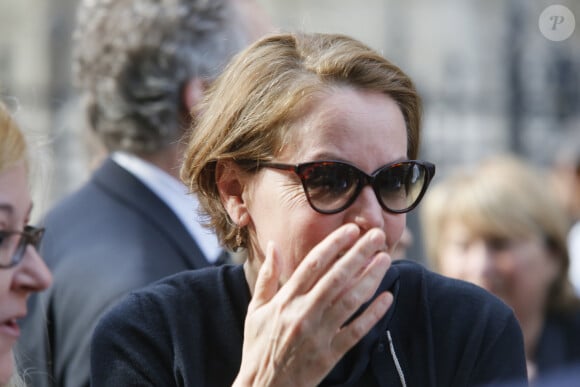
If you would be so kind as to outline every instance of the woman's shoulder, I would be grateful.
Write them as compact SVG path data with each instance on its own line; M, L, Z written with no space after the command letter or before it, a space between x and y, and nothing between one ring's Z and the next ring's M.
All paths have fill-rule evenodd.
M159 297L164 298L185 297L189 296L196 297L215 297L220 296L224 292L244 290L247 286L242 265L223 265L216 267L209 267L184 271L174 274L159 280L143 288L132 292L132 295L143 297Z
M554 346L561 347L560 351L564 351L562 348L568 348L565 350L575 361L580 361L580 309L576 304L565 310L555 311L551 311L547 314L538 350L549 348L551 352Z
M216 305L227 308L243 309L249 301L250 294L245 279L242 266L231 265L218 266L180 272L159 280L147 286L131 292L123 297L105 314L105 318L111 320L126 320L128 316L132 317L155 314L159 316L171 316L180 315L183 310L202 310L209 306L214 310ZM200 316L201 314L190 313L191 316Z
M536 360L540 371L545 372L569 363L580 363L580 311L576 308L569 310L556 312L552 311L547 314L541 336L536 348Z
M241 352L241 338L243 334L243 321L248 304L249 296L242 267L229 265L183 272L173 275L127 295L101 317L95 328L91 344L91 356L97 375L108 371L129 381L136 369L139 375L133 380L148 379L151 385L165 385L162 381L170 381L177 374L199 379L204 372L203 364L207 361L218 364L220 360L215 358L215 354L230 353L228 361L237 361L237 354ZM210 346L214 348L235 348L231 351L204 351Z
M568 309L560 311L552 311L548 312L546 320L547 324L563 325L575 330L578 335L580 335L580 305L572 305Z
M525 365L522 334L512 310L503 302L485 290L472 284L442 276L429 270L418 262L404 261L395 261L392 268L397 272L397 279L391 288L396 296L389 328L393 330L393 336L410 346L408 357L416 364L428 364L438 369L436 385L449 385L456 383L463 385L476 385L488 383L495 380L525 379Z

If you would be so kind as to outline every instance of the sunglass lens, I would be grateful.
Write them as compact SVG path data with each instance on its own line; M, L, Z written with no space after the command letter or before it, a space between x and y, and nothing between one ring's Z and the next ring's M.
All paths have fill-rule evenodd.
M385 206L391 210L396 211L403 211L413 206L421 194L425 181L425 168L418 164L412 163L401 163L387 168L379 173L376 178L380 192L380 196Z
M305 191L311 204L318 210L324 212L331 212L341 208L350 200L357 188L359 178L355 169L347 165L337 163L323 162L307 165L301 173L303 177Z

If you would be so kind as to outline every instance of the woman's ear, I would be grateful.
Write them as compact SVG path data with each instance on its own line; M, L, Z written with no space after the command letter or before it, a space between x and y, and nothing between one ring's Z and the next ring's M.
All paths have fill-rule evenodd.
M240 227L246 226L249 221L249 216L246 204L243 198L243 193L246 188L246 179L244 179L245 173L236 163L231 160L219 160L216 165L216 181L219 194L222 202L232 221Z

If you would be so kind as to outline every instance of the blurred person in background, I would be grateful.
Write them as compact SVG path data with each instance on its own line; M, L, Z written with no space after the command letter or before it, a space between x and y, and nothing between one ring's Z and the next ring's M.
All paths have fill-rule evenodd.
M470 170L458 171L436 184L426 196L420 213L427 256L434 269L444 275L472 282L494 293L513 308L522 328L530 379L576 362L580 362L580 306L568 278L569 258L566 242L567 218L548 181L548 176L514 156L499 156L489 159Z
M570 259L570 279L575 287L577 295L580 295L580 131L575 131L572 136L566 136L563 140L564 144L560 146L556 154L556 158L553 163L551 171L551 175L556 192L564 207L570 219L570 229L568 233L568 243Z
M177 177L183 148L179 141L190 124L191 111L230 57L267 30L269 25L265 15L254 0L82 0L79 6L73 45L73 73L82 98L87 124L108 150L106 158L87 183L48 212L45 221L47 231L41 252L54 273L54 286L31 303L31 315L25 323L22 345L23 368L32 377L33 386L87 386L89 382L89 349L92 332L100 315L128 292L173 273L222 263L225 258L215 236L199 225L196 212L197 202Z
M29 169L27 157L27 146L23 135L4 104L0 101L0 386L18 387L24 385L15 368L13 347L21 335L19 321L27 314L27 299L32 293L41 291L49 287L52 281L51 273L36 250L45 230L28 225L32 209L32 201L29 189Z

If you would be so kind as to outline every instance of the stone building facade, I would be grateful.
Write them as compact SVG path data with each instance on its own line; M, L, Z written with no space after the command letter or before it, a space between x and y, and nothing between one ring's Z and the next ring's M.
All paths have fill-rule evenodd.
M547 165L556 157L560 145L580 132L580 25L576 27L569 38L558 42L547 39L539 29L540 15L553 1L541 0L260 0L279 29L345 33L358 38L380 51L414 78L424 100L424 131L422 157L438 164L438 175L442 176L454 166L468 164L494 153L512 151L523 155L538 164ZM76 0L1 0L0 5L0 99L13 106L23 127L41 144L40 192L35 191L40 203L37 215L84 180L90 168L90 151L87 147L86 135L70 80L70 38ZM557 3L567 7L580 23L580 1L562 0ZM410 216L411 227L416 229L416 218Z

